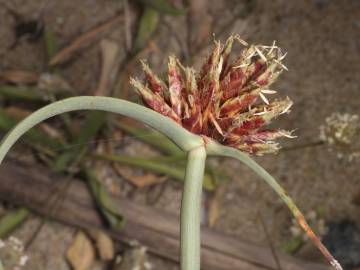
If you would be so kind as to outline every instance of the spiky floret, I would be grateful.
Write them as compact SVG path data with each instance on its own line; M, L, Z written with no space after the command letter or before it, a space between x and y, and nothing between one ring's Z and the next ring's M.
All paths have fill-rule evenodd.
M276 94L269 87L286 67L281 63L286 55L275 43L271 46L249 45L237 36L232 36L223 44L216 42L213 50L202 67L200 73L189 67L183 67L175 56L169 56L168 73L168 81L164 82L156 76L146 64L142 62L146 78L145 85L132 77L130 81L142 98L145 104L154 110L173 119L191 132L209 137L223 144L237 148L245 152L258 155L275 152L280 148L274 140L281 137L293 137L289 131L263 129L264 125L269 124L271 120L282 114L287 113L292 105L292 101L288 98L280 100L268 101L267 95ZM246 47L231 64L230 57L234 40Z

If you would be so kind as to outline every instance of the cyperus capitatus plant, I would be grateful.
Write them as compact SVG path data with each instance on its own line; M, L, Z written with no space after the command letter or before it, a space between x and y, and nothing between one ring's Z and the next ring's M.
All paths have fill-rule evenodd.
M272 46L248 45L237 36L231 36L224 45L217 41L213 50L198 74L193 68L183 67L175 57L170 57L168 76L166 83L153 73L147 65L143 63L146 79L146 84L134 79L130 80L150 109L124 100L108 97L83 96L70 98L50 104L28 116L3 138L0 147L0 163L10 148L24 133L37 124L53 116L74 110L98 110L117 113L139 120L166 135L188 155L181 209L181 270L200 270L200 212L202 185L206 155L235 158L247 165L265 180L277 193L287 205L300 225L306 232L335 269L343 269L315 235L305 220L303 215L276 180L251 158L249 154L273 153L279 149L278 145L274 140L280 137L292 137L290 131L262 128L276 117L289 111L292 104L289 98L270 102L266 95L276 93L268 88L286 67L281 63L285 55L274 43ZM236 40L246 47L232 63L230 57L232 46Z
M231 36L224 45L216 41L214 49L202 67L200 74L191 68L182 66L178 59L174 56L169 57L167 84L157 77L146 64L142 62L146 78L146 86L134 78L131 81L147 105L154 110L172 119L191 132L211 138L222 144L230 146L251 154L273 153L278 150L278 144L273 141L280 137L292 137L290 132L282 130L266 129L260 129L274 118L288 112L293 102L288 98L271 102L266 98L266 94L276 94L269 87L286 67L280 62L285 56L279 47L273 46L251 46L243 50L239 57L231 63L229 58L234 41L239 40L243 45L247 44L237 37Z

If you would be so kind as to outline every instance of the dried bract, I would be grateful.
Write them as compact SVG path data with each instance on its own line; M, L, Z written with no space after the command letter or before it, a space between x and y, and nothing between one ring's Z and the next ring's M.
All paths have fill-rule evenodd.
M249 45L237 36L231 36L225 43L215 42L214 49L203 65L200 72L196 72L191 68L182 66L177 58L171 55L169 59L167 82L163 81L151 71L149 67L143 62L143 67L146 77L146 82L142 84L139 80L131 78L131 83L136 89L147 106L160 113L171 118L188 130L194 133L212 138L222 144L234 147L248 153L260 155L266 153L272 153L277 151L279 147L275 140L281 137L293 137L289 131L262 128L279 115L289 112L292 102L289 98L270 101L267 96L277 92L268 88L286 67L282 64L285 54L275 43L271 46ZM246 47L234 60L230 62L230 55L235 41Z

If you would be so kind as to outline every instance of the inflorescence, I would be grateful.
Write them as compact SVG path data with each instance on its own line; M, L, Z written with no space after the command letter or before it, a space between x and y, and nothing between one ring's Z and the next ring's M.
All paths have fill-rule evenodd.
M267 96L275 94L269 87L277 78L286 67L281 63L286 55L275 43L271 46L249 45L237 36L232 36L223 44L216 42L213 50L199 72L190 67L184 67L174 55L169 57L168 71L166 83L155 75L146 63L142 62L143 69L146 76L145 84L131 77L131 83L136 89L147 106L160 113L172 119L191 132L212 138L222 144L236 148L244 152L260 155L266 153L274 153L279 149L279 145L274 141L281 137L294 138L289 131L278 129L268 129L262 128L278 116L288 112L293 103L289 98L270 101ZM240 42L245 48L235 60L231 62L230 57L234 41Z

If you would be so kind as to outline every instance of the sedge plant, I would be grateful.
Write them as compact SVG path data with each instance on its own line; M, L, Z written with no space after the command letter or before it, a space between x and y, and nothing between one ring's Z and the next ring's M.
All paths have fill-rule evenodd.
M266 129L265 126L278 116L289 112L293 102L288 98L269 101L267 95L277 93L269 87L286 67L282 64L285 54L278 46L249 45L237 36L231 36L225 43L215 42L215 47L198 73L192 68L183 66L176 57L170 55L168 67L168 77L166 82L155 75L146 63L142 62L146 80L142 82L131 78L131 82L147 107L112 97L88 96L74 97L55 102L40 109L23 120L2 139L0 146L0 164L14 143L26 132L39 123L51 117L68 112L79 110L97 110L115 113L135 119L157 130L166 136L187 154L187 162L181 208L181 249L181 270L200 270L200 216L201 198L206 157L213 156L234 158L245 164L261 177L280 197L288 207L298 222L332 266L338 270L343 269L318 238L309 226L301 212L275 179L249 156L275 152L280 149L275 140L281 137L293 138L292 132L279 129ZM230 61L233 42L240 42L245 48L235 59Z

